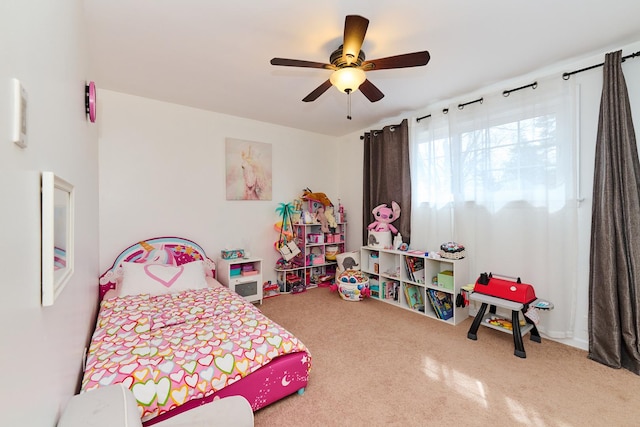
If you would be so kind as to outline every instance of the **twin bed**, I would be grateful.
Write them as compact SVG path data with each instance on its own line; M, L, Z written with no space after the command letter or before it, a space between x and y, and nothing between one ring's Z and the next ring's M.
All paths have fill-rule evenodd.
M303 343L285 329L265 316L252 304L215 280L215 264L195 242L177 237L162 237L143 241L128 247L116 259L112 267L100 277L100 310L87 357L81 392L121 382L132 391L137 401L143 423L148 426L215 399L236 395L244 396L255 411L295 392L302 394L308 381L311 364L310 353Z

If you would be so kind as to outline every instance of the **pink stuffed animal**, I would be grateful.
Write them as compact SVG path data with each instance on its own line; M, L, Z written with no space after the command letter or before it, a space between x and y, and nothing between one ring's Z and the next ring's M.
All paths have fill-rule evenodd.
M392 208L389 208L386 204L382 204L373 209L372 212L376 220L370 224L367 229L378 232L391 231L396 234L398 231L391 223L399 218L401 211L400 206L394 201L392 201Z

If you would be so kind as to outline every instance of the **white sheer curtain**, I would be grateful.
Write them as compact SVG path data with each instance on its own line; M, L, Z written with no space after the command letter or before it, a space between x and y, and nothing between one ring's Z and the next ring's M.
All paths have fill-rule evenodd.
M412 246L433 250L443 242L452 240L466 245L472 281L482 272L491 272L507 276L518 277L534 286L537 295L554 303L555 309L542 315L541 331L554 338L570 338L574 330L577 272L577 205L575 191L576 162L574 135L575 126L573 86L556 78L560 81L539 81L536 90L529 88L513 92L507 98L501 94L483 98L483 102L472 103L459 110L457 105L449 106L448 113L439 112L413 126L411 144L413 202L412 227Z

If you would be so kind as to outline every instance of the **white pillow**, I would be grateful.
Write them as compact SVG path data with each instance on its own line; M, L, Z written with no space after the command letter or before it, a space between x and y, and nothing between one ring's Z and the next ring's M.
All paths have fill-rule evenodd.
M123 262L123 276L118 291L119 296L144 294L157 295L179 292L190 289L202 289L207 288L207 283L205 279L204 263L200 260L176 266L161 264L149 264L130 262Z

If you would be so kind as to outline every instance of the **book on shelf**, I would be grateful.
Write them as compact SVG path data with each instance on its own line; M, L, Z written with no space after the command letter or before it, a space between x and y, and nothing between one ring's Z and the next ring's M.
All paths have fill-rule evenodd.
M447 320L453 317L453 311L454 309L451 297L451 295L445 292L439 291L432 289L428 289L428 297L437 317L443 320Z
M384 283L383 281L383 286L384 298L396 301L398 301L399 283L394 281L385 281Z
M404 284L404 290L405 296L407 303L412 309L417 310L424 309L424 301L422 295L422 288L418 286L411 284Z
M439 312L429 289L427 289L427 298L429 301L433 309L435 314L438 319L441 319L441 316Z
M407 277L410 279L408 280L414 281L412 268L411 267L411 257L405 257L405 264L407 275Z
M409 279L417 283L425 283L424 259L416 257L406 256L405 261L407 274Z
M420 258L415 258L413 274L414 278L414 281L418 283L425 283L425 272L424 259Z

